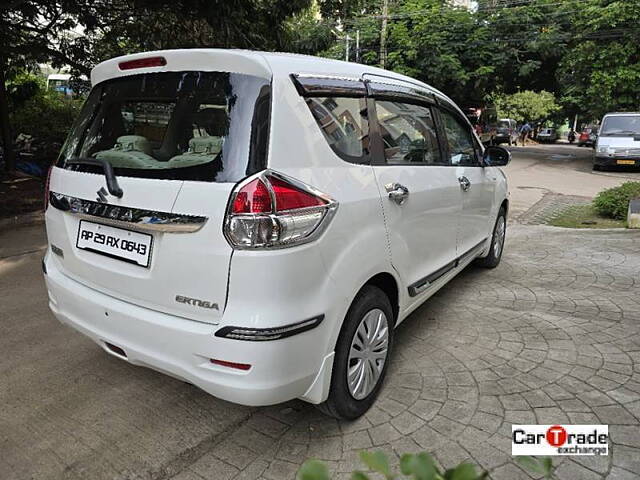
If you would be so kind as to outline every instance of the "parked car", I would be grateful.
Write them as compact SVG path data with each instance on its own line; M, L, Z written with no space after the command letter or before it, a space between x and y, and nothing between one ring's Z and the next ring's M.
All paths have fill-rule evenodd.
M555 129L551 128L542 128L538 133L536 138L539 142L548 143L552 143L558 140L558 135Z
M466 116L473 126L482 143L486 146L495 144L495 140L497 133L498 122L497 117L497 111L495 106L489 105L482 108L466 108Z
M46 217L48 247L43 263L51 310L60 321L84 333L114 357L179 377L222 399L248 405L267 405L300 398L339 418L357 418L372 405L387 371L396 325L473 261L489 269L498 265L502 256L509 203L506 178L500 168L511 156L503 147L484 148L462 111L444 94L415 79L364 65L274 53L201 49L136 54L105 61L92 70L93 88L50 176Z
M588 126L583 129L580 134L578 138L578 146L580 147L585 146L592 147L595 145L597 138L598 126Z
M497 126L495 136L493 140L494 144L499 145L503 143L508 143L510 146L517 143L518 137L518 131L516 121L512 119L501 119L497 121Z
M619 113L609 113L605 115L602 121L595 147L593 168L598 171L604 167L618 166L633 167L640 167L640 112L623 112Z

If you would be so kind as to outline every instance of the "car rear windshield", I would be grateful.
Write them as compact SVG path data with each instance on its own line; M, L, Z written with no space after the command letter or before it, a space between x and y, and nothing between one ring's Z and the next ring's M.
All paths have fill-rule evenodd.
M627 136L640 135L640 115L627 115L623 116L615 116L605 117L601 132L601 136Z
M94 159L109 161L118 176L221 182L236 182L247 176L263 169L266 165L270 103L270 85L268 80L244 74L217 72L164 72L121 77L101 83L92 90L61 152L56 166L80 171L101 172Z

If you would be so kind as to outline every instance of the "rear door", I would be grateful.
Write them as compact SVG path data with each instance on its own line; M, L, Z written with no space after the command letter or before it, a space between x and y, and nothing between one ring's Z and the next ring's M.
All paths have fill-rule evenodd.
M224 310L232 249L223 235L223 224L229 196L236 182L265 167L270 97L269 80L249 75L220 72L164 72L117 78L103 83L94 88L51 174L50 190L51 203L46 213L48 237L57 266L62 273L94 289L141 306L204 322L216 322ZM110 163L123 193L121 199L109 192L103 167L94 165L97 161Z
M428 94L417 92L414 87L395 84L381 84L369 83L372 97L370 112L375 112L376 122L372 122L374 147L377 157L374 162L374 169L381 195L390 244L392 263L407 286L409 296L415 297L428 290L429 285L455 266L456 252L456 233L460 208L459 189L454 170L449 165L440 147L433 115L434 102Z
M458 193L462 207L459 218L458 233L457 237L458 255L462 256L481 247L489 235L492 225L491 213L494 200L497 177L496 169L481 167L481 160L482 148L465 117L452 108L439 108L439 116L444 132L446 144L447 156L457 180L458 188Z

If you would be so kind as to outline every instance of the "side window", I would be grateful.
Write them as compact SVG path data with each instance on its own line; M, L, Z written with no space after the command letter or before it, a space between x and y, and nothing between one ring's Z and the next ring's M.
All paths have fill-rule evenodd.
M346 161L357 162L363 161L369 155L369 131L365 98L331 97L313 97L305 99L327 142L338 155Z
M451 165L470 166L475 166L479 165L477 159L473 136L470 127L464 123L454 115L445 110L440 111L445 133L449 147L450 161Z
M431 109L427 107L411 104L381 100L376 102L377 117L381 135L384 143L384 155L388 164L407 164L448 165L446 159L442 159Z

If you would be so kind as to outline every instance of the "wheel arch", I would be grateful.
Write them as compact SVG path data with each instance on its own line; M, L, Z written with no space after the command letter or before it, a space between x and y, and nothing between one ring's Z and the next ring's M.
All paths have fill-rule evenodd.
M372 277L364 283L358 292L368 285L376 286L382 290L387 296L391 304L394 317L394 326L397 322L399 311L399 289L397 280L394 276L387 272L381 272Z
M501 210L503 207L505 211L505 218L509 217L508 216L509 208L509 199L507 198L505 198L502 202L500 206Z

